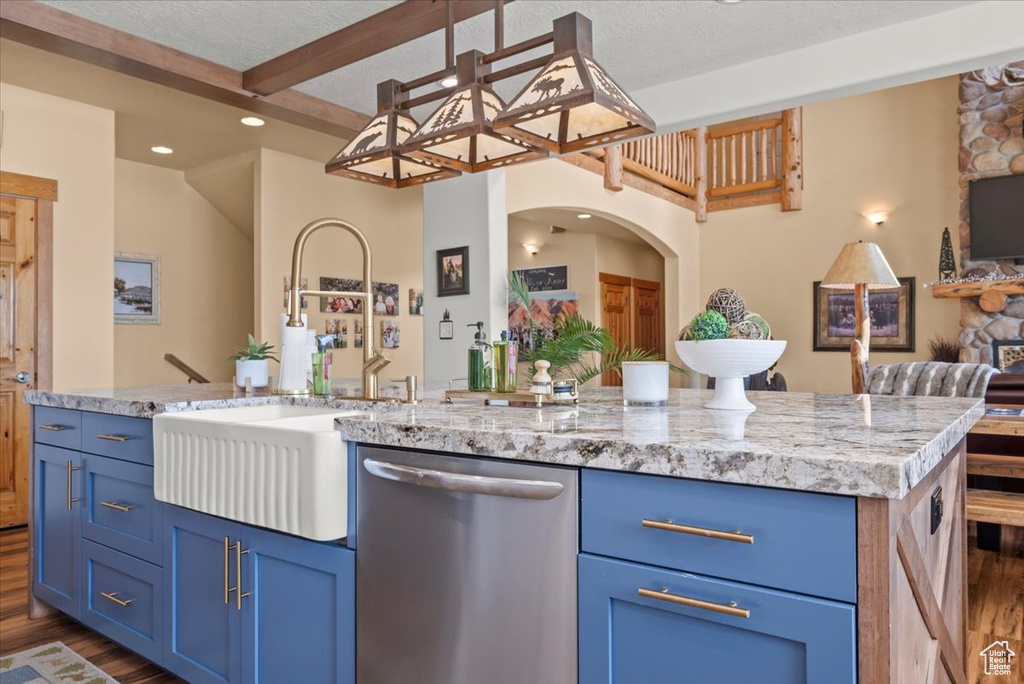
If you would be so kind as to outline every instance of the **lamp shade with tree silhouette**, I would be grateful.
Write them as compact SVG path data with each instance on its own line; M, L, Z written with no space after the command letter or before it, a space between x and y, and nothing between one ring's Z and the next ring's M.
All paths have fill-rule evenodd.
M868 291L900 288L900 284L877 244L859 241L846 244L820 284L821 288L854 290L855 324L854 339L851 346L852 378L853 394L865 394L869 359L870 335L870 317Z

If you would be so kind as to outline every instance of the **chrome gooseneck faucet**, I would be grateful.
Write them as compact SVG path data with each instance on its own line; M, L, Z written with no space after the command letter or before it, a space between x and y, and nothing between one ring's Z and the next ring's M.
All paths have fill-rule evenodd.
M294 245L291 272L291 286L289 290L287 311L289 327L304 327L301 318L300 302L303 295L315 297L349 297L363 300L364 360L362 367L362 398L375 400L379 398L378 372L390 364L390 360L375 350L373 342L373 297L371 271L371 253L367 239L359 229L342 219L325 218L311 222L300 231ZM303 253L306 241L311 234L320 229L329 226L339 228L351 233L359 242L363 256L363 292L308 290L299 288Z

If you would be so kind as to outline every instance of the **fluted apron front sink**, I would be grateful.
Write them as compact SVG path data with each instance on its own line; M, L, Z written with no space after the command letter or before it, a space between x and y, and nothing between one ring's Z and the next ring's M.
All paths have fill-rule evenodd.
M334 418L361 412L290 406L259 406L157 415L154 419L154 487L157 500L206 513L315 540L332 540L347 536L347 454L334 426Z

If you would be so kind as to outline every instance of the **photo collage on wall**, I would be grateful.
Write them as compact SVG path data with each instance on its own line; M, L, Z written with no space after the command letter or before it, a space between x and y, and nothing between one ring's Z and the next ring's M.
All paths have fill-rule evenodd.
M555 338L558 318L562 316L570 316L578 313L579 303L578 293L569 290L568 265L514 270L524 280L530 291L530 308L529 313L520 301L509 300L509 330L513 338L527 348L534 349L543 339L550 340Z
M364 300L358 297L320 297L320 312L326 315L323 325L324 334L334 335L333 348L338 349L364 347L364 332L362 319ZM399 322L389 318L400 316L402 305L398 283L373 282L372 310L375 317L382 317L380 324L380 347L386 349L396 349L400 347L401 327ZM320 277L319 289L324 291L363 292L363 280L334 277ZM409 288L408 293L409 315L423 315L423 288ZM335 317L347 314L360 316L353 320ZM349 339L350 326L353 335Z

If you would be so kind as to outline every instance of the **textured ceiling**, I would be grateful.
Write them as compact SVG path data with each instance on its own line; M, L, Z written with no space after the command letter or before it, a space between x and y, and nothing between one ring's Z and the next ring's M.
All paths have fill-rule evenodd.
M703 73L971 4L971 0L920 1L916 0L753 0L729 5L707 0L676 1L660 0L518 0L505 9L506 45L550 30L552 19L577 10L594 20L596 58L625 89L632 90ZM42 0L48 5L239 70L246 69L398 3L392 0L65 0ZM443 67L443 32L438 32L298 86L299 90L365 113L375 111L375 83L391 78L406 80ZM493 49L492 15L486 14L457 25L456 51ZM523 78L500 84L497 90L507 99Z

